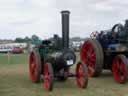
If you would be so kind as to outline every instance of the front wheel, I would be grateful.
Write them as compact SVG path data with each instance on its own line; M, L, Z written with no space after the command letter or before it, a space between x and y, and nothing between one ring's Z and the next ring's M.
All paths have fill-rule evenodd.
M53 69L51 63L47 62L46 62L44 66L44 86L47 91L52 91L53 87L53 79L54 81L53 77L54 79Z
M80 62L79 62L76 67L76 80L78 87L82 88L86 88L88 84L88 70L86 66L86 64L84 64Z
M121 83L125 83L127 81L128 67L128 62L126 56L122 55L118 55L114 58L112 66L112 70L113 76L116 82Z

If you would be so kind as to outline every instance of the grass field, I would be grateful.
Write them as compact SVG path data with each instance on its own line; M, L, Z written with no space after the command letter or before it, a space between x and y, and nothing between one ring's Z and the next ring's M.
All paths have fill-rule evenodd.
M21 54L23 55L12 55L11 58L12 58L10 62L12 63L8 64L5 63L9 63L8 62L5 57L2 56L4 55L0 55L0 63L0 96L128 96L128 83L124 84L119 84L114 81L112 76L111 72L105 72L98 78L89 78L88 88L86 89L81 89L77 87L75 82L75 78L71 78L65 82L64 83L60 82L55 82L54 86L54 90L51 92L46 92L44 89L43 84L42 82L38 84L34 84L29 80L28 69L28 55Z
M28 62L28 54L2 54L1 52L0 57L0 64L4 65L5 64L27 64Z

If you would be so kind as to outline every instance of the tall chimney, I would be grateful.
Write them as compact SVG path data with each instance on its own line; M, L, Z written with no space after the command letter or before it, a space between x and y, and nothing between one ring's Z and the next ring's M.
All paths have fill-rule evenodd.
M62 17L62 41L63 49L68 49L69 47L69 16L70 12L66 10L65 11L61 11Z
M128 39L128 19L126 19L125 22L124 29L125 39Z

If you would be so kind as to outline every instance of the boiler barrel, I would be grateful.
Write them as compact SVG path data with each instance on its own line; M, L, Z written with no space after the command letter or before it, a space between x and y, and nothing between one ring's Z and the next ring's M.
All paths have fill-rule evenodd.
M55 72L56 71L58 71L64 68L65 69L66 69L70 66L74 64L75 64L76 58L76 57L73 51L69 50L65 50L67 51L59 52L55 52L51 54L48 54L48 58L47 58L49 62L51 62L53 64Z

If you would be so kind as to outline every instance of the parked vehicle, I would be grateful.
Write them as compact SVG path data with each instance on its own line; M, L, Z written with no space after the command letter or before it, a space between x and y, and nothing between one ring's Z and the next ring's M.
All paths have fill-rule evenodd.
M10 47L0 47L0 53L7 53L12 51L12 48Z
M30 78L32 82L37 83L41 80L41 76L43 80L42 81L44 82L44 86L47 91L51 91L53 88L54 80L63 81L63 82L67 80L69 76L70 77L75 77L78 87L82 88L86 88L88 83L88 79L87 70L88 72L86 65L81 62L78 62L76 67L76 71L75 73L71 73L70 71L70 67L75 64L76 60L76 56L74 52L69 48L69 11L62 11L62 38L56 35L53 36L55 37L51 40L43 40L41 44L35 48L34 49L30 54L29 62L29 66Z
M127 19L124 25L120 24L116 24L109 30L107 30L99 32L92 32L91 37L91 38L85 40L85 41L81 48L80 53L81 62L83 62L87 65L88 69L88 72L89 76L94 77L99 76L101 73L103 69L111 70L114 78L118 83L124 83L127 81L128 73L128 21Z
M23 49L19 47L14 47L11 52L11 53L16 54L18 54L23 53Z

